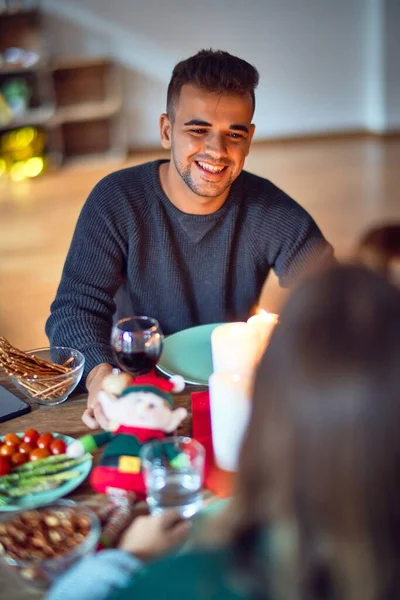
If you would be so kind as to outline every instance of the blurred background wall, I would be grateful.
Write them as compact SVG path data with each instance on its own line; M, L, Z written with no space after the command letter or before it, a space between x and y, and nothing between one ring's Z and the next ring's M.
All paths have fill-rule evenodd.
M44 41L43 63L26 70L0 63L0 122L2 113L1 94L3 82L24 76L29 83L43 81L44 95L34 94L26 112L3 126L5 147L0 149L0 333L22 349L47 345L44 327L59 282L65 258L80 210L94 185L111 171L168 155L159 146L158 116L165 110L166 89L175 63L206 47L222 48L253 63L261 71L255 116L256 139L246 163L247 170L273 181L309 211L333 246L339 259L349 257L363 232L381 222L400 222L400 137L391 133L400 132L400 0L140 0L41 0L40 5L39 44ZM0 12L0 55L7 46L22 46L32 40L17 27L9 28L13 17ZM280 301L276 277L269 276L263 307L276 312ZM35 7L40 0L0 0L0 11L7 6L14 11ZM25 122L25 139L11 130ZM122 70L122 91L112 75ZM38 139L47 144L46 153L35 147ZM2 149L4 155L5 177L1 171ZM269 143L273 139L283 139L283 143ZM136 152L126 155L127 147ZM28 163L33 160L33 172Z
M400 129L400 0L228 0L223 2L182 0L115 0L70 0L63 2L44 0L42 6L51 51L62 56L110 56L122 65L124 70L124 106L127 141L130 148L159 146L158 117L165 107L165 92L174 64L201 49L209 47L224 49L253 63L261 71L255 119L257 126L256 139L314 134L318 133L368 130L379 132Z

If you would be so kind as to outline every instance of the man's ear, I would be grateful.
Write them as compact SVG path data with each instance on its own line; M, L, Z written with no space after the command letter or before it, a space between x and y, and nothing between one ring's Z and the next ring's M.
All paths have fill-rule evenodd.
M169 116L164 112L160 117L160 122L159 120L160 127L160 131L161 143L164 149L170 150L171 146L172 130L172 125Z
M183 407L179 407L171 412L171 416L170 421L167 428L166 429L166 433L171 433L176 430L183 420L186 418L187 414L187 410Z

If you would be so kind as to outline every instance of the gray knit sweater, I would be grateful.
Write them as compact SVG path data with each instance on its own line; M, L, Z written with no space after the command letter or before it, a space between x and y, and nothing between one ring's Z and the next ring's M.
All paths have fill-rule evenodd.
M164 333L169 334L199 324L246 319L257 301L270 268L275 270L282 286L288 286L306 269L314 264L331 260L332 249L308 213L270 181L243 171L233 184L226 202L215 214L193 215L182 212L171 203L161 188L158 172L161 160L113 172L95 186L81 212L64 268L61 281L46 326L46 332L52 345L65 345L81 350L86 358L84 378L93 367L102 362L115 362L109 343L113 318L136 314L148 315L157 318Z

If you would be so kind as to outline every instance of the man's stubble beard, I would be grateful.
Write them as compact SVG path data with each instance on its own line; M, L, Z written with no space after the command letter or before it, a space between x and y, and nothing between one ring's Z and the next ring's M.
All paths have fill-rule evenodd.
M206 181L201 187L202 189L194 183L191 173L191 162L185 169L178 160L172 148L171 150L171 154L173 162L174 162L175 168L179 175L192 192L201 197L210 198L217 197L223 194L233 183L233 179L229 178L228 182L224 185L223 189L216 190L213 186L212 182L208 183L211 189L208 191L203 188L207 185Z

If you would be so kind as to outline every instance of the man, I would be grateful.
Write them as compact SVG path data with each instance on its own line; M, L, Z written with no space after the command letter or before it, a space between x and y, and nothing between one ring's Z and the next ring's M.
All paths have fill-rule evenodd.
M118 171L104 178L92 191L80 215L46 330L52 344L67 345L81 350L86 357L85 374L89 405L82 418L91 429L106 424L96 399L103 378L110 372L114 360L109 342L113 315L145 314L157 318L165 335L203 323L246 319L258 298L270 268L275 270L282 286L290 286L302 273L332 259L332 250L310 216L293 200L269 181L242 170L256 128L252 122L255 106L255 89L258 83L258 71L247 62L222 51L204 50L175 66L167 92L167 113L160 115L161 146L171 151L171 161L157 161Z

